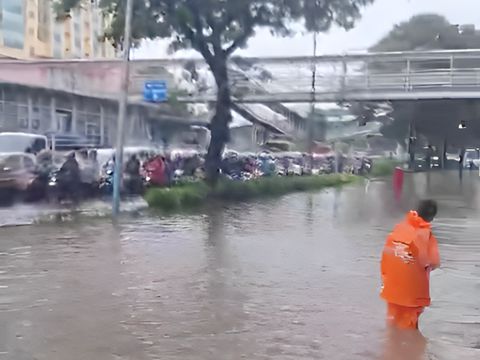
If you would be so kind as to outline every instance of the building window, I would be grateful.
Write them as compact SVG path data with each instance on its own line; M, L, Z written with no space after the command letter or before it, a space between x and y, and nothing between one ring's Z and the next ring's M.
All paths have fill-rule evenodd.
M49 31L48 27L39 25L38 30L38 37L37 35L38 40L42 41L43 42L47 42L49 37L50 32Z
M55 33L53 38L54 42L53 43L53 54L54 58L62 58L63 56L63 47L62 38L61 34L57 32L58 33Z
M26 118L20 118L19 121L19 127L22 129L28 129L28 119Z
M0 13L2 14L1 23L1 28L4 41L3 40L4 46L12 48L23 49L25 37L25 22L23 10L23 2L16 0L2 0L0 3Z
M49 0L38 0L37 10L38 14L38 31L37 36L38 40L44 42L48 42L50 38L51 14L51 5Z
M38 119L33 119L32 123L32 127L34 130L38 130L40 127L40 120Z
M13 35L9 35L6 31L5 33L4 38L3 44L4 42L4 46L17 49L23 49L24 45L24 41L23 39L21 40L17 38L16 39Z
M27 129L28 127L28 108L27 106L17 105L17 112L18 126L23 129Z
M8 12L22 15L23 13L23 6L22 1L14 0L4 0L2 3L4 12Z

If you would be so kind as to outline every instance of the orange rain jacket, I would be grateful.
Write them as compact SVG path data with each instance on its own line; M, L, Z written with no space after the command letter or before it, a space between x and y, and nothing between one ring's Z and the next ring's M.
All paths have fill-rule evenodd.
M415 211L410 211L402 222L397 225L387 239L383 251L381 263L382 286L381 297L389 303L409 307L424 307L430 305L429 281L430 271L440 266L440 261L437 242L431 231L430 223L423 220Z

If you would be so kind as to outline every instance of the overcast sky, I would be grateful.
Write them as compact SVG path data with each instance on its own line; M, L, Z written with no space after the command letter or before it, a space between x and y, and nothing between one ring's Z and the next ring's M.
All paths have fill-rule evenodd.
M414 15L424 13L436 13L445 16L452 24L474 24L480 29L480 0L376 0L374 4L364 9L362 19L358 22L356 27L348 32L337 28L332 29L329 33L320 35L318 41L318 53L337 53L364 50L372 45L388 32L397 23L407 20ZM293 38L282 38L272 37L269 32L260 30L249 42L247 49L241 50L241 54L253 56L311 55L312 51L312 34L299 34ZM165 40L146 43L142 48L135 50L134 57L139 58L162 58L167 56ZM184 52L176 54L176 56L189 56Z

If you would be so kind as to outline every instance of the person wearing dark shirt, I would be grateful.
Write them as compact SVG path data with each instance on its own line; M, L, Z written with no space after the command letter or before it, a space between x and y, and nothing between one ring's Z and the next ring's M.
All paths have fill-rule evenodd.
M65 194L73 198L74 201L76 201L80 190L80 178L81 174L79 165L76 159L74 151L67 155L67 158L65 162L62 166L59 172L59 177L61 189Z
M140 174L140 162L135 154L132 154L126 164L126 173L131 176L139 176Z

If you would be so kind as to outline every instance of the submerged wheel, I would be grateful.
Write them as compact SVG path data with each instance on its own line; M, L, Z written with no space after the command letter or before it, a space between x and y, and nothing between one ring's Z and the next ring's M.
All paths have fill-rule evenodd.
M16 191L13 189L7 188L3 188L5 189L0 189L0 206L9 206L13 204L15 200Z

